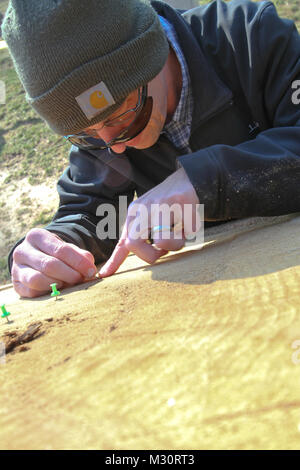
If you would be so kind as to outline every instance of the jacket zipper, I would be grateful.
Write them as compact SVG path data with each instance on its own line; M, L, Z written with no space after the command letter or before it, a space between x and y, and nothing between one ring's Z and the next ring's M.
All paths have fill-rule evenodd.
M219 108L211 114L203 121L198 124L202 125L205 121L206 122L212 118L213 118L220 113L221 113L232 106L233 106L234 102L233 98L230 99L230 100L225 103Z

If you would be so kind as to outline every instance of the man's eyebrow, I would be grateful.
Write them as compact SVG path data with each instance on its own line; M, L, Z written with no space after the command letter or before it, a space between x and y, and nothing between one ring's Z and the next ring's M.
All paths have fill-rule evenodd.
M125 103L136 90L135 90L129 94L123 101L118 109L116 110L103 121L100 121L92 126L84 129L84 131L91 130L96 130L97 128L98 127L93 127L98 125L102 122L105 122L110 120L122 113L126 111L126 108L124 111L120 111L122 107Z
M97 126L101 123L103 123L109 121L109 120L114 118L115 116L114 116L116 113L116 117L119 113L120 115L120 110L118 114L118 110L121 108L117 108L119 109L117 110L112 114L107 117L104 121L100 121L92 126L89 127L84 129L83 131L85 132L89 130L97 130Z

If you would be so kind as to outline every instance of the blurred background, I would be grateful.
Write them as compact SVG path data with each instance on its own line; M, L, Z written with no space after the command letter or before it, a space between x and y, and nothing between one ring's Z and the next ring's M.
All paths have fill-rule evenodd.
M58 200L56 189L56 183L57 179L68 164L68 158L69 144L51 132L45 124L25 101L25 93L19 82L15 72L4 41L0 41L0 84L5 85L6 93L6 101L3 105L0 98L0 232L0 285L10 282L7 266L7 256L9 251L18 239L25 235L31 227L43 227L50 221L57 208ZM299 0L275 0L274 2L281 16L293 19L300 32L300 17ZM166 0L169 4L176 8L187 9L209 2L193 0ZM8 0L0 0L0 23L7 8Z

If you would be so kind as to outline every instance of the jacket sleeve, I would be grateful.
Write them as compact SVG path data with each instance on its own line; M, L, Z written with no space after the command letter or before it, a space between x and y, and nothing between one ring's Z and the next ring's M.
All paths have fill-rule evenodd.
M243 38L238 30L228 40L230 27L224 35L230 46L223 50L219 41L219 49L223 52L224 62L229 53L234 56L235 73L239 75L250 108L262 109L268 123L255 139L233 146L219 144L208 147L179 158L179 162L184 168L196 191L200 201L205 205L205 220L224 220L254 216L271 216L300 211L300 37L293 22L279 17L274 6L270 1L259 4L245 1L219 5L228 25L238 21L243 27Z
M130 178L131 172L130 164L125 155L118 155L104 151L86 152L72 146L70 154L70 165L65 171L59 180L57 186L60 199L59 207L51 223L44 228L55 233L66 242L72 243L94 254L96 264L105 261L111 254L118 240L120 225L125 221L128 205L133 201L135 186ZM96 227L102 220L110 218L111 224L109 237L105 238L109 228L104 226L100 234ZM9 255L9 267L11 270L13 250L25 239L23 238L14 246ZM122 201L122 206L119 205L119 196L123 196ZM105 210L98 212L97 210L100 206Z

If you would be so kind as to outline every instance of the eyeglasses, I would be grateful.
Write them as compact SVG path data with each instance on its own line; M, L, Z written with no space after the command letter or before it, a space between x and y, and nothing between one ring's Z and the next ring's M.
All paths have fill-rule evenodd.
M152 97L147 96L147 85L142 87L142 91L138 89L138 101L135 107L122 113L119 115L104 122L103 125L96 130L92 129L86 133L76 134L65 136L65 138L74 145L84 150L99 150L110 149L114 144L126 142L134 138L144 130L150 119L152 111L153 103ZM122 125L126 123L127 125L120 134L111 140L105 145L103 145L103 140L99 139L98 132L105 127L113 127Z

